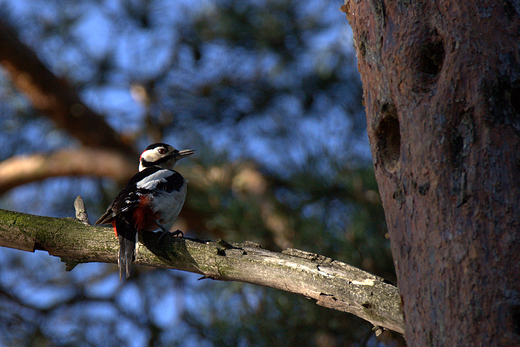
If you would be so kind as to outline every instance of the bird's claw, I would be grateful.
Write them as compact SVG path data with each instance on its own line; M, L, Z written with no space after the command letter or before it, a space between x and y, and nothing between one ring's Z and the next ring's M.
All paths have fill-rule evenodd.
M175 237L184 237L184 235L182 231L181 230L177 230L173 232L171 232L158 223L156 223L160 228L162 230L161 234L158 239L156 243L157 244L159 244L163 238L167 235L171 235Z
M177 230L173 232L170 233L174 236L177 237L184 237L184 235L182 231L181 230Z

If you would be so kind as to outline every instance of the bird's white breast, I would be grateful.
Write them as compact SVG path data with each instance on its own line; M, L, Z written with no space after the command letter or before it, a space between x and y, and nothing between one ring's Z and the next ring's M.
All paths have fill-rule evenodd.
M187 185L185 181L179 190L175 190L169 193L165 191L158 194L154 196L152 204L153 204L153 212L159 212L162 217L163 218L159 221L165 228L170 229L174 221L178 216L183 206L186 197L187 191Z

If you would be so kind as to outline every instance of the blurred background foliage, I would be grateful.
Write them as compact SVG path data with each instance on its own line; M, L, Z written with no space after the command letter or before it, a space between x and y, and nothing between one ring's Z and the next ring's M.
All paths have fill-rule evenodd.
M196 148L196 154L177 168L190 181L187 201L178 223L188 237L211 238L221 237L230 242L254 241L271 250L293 247L325 255L394 281L395 277L383 215L369 153L361 88L350 29L337 1L252 0L178 1L158 0L80 0L65 2L57 0L0 0L0 19L13 27L19 36L57 76L62 78L136 150L142 150L149 142L164 141L178 148ZM68 273L58 259L50 257L44 252L28 253L4 248L0 250L0 344L8 346L165 346L395 346L404 342L388 332L376 340L369 324L349 314L324 309L300 296L245 284L197 281L197 276L176 271L134 267L134 277L120 284L113 264L81 264ZM29 153L46 153L65 148L77 148L81 144L33 108L28 100L16 90L7 75L0 70L0 160ZM18 187L1 196L0 208L52 216L73 216L72 200L81 193L94 222L121 187L111 180L86 177L58 177Z

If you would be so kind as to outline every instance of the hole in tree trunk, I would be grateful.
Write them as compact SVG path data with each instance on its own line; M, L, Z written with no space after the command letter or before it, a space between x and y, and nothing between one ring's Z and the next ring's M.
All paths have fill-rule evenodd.
M435 31L435 35L421 45L420 49L419 58L419 70L424 73L430 75L433 77L439 74L441 70L444 60L445 53L444 48L443 41L437 36Z
M419 89L424 90L428 90L430 86L436 82L442 69L444 63L445 55L444 43L442 38L438 33L436 29L434 29L424 34L423 42L418 44L417 50L412 64L416 67L417 73L417 81Z
M400 128L395 105L390 103L386 103L381 106L381 119L376 130L377 154L379 161L387 172L395 172L400 158L400 147L401 143L400 138Z

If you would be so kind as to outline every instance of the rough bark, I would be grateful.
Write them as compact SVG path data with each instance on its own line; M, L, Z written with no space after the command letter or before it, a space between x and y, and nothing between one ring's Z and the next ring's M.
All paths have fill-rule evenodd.
M351 313L370 322L375 325L402 333L404 325L399 295L396 287L387 283L381 278L348 265L323 256L294 249L287 249L281 253L268 251L253 243L231 244L224 241L208 241L170 236L164 237L157 243L159 235L154 233L142 234L140 240L146 247L140 247L135 263L141 265L182 270L201 274L206 278L229 281L238 281L265 286L303 295L316 300L317 304L333 309ZM111 228L97 227L86 225L81 221L70 218L50 218L0 210L0 246L15 248L27 251L44 250L50 254L61 258L71 270L77 263L92 262L116 263L118 244ZM80 204L75 203L79 215L85 214Z
M409 346L520 346L520 155L520 4L513 1L409 1L349 1L343 8L353 29L360 73L362 77L370 143L378 182L385 210L403 305L406 327L405 337Z

